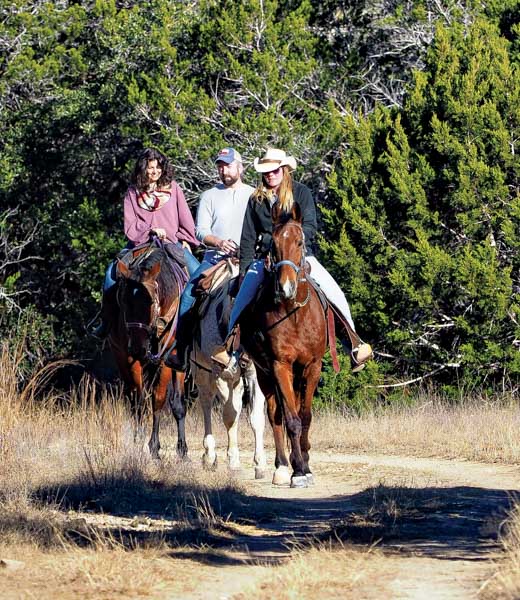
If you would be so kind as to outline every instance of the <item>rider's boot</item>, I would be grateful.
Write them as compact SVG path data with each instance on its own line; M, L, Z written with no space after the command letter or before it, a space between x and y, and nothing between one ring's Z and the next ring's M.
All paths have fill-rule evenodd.
M364 369L366 365L367 361L373 358L373 351L371 345L362 341L361 343L354 348L350 352L352 372L356 373Z
M221 367L223 367L220 376L225 380L233 380L240 369L239 361L241 352L233 351L237 334L237 327L235 326L222 345L216 347L211 359Z
M112 325L117 320L117 307L116 286L113 286L103 291L101 309L99 315L101 321L99 325L89 331L90 335L100 340L104 340L110 332Z

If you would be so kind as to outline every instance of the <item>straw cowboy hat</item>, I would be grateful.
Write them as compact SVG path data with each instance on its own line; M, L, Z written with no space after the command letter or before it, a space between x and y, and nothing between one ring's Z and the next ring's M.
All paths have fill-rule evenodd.
M291 170L296 170L296 159L292 156L288 156L285 151L279 149L269 148L266 152L263 157L254 159L254 169L260 173L266 173L277 169L283 166L289 166Z

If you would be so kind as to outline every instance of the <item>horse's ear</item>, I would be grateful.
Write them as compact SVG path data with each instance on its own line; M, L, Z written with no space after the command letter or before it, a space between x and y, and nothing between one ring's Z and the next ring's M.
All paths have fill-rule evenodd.
M122 260L118 259L116 268L117 274L122 276L126 278L130 278L130 270L128 267Z
M292 219L300 223L302 222L302 213L300 205L295 201L294 201L292 205L291 212Z
M143 274L146 278L148 280L150 279L155 280L159 274L161 269L161 265L159 261L152 265L153 266L149 269L143 269Z

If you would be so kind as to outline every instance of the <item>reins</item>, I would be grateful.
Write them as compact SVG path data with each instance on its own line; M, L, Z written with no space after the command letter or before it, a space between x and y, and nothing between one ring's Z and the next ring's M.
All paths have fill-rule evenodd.
M146 289L152 300L152 308L150 322L149 324L138 321L127 321L125 311L119 296L120 289L118 293L118 304L122 307L123 320L126 330L135 329L140 329L145 331L149 336L156 335L158 347L157 353L151 354L147 357L151 361L156 362L160 361L170 346L176 331L180 301L186 278L181 275L181 268L174 263L165 249L161 240L154 238L149 250L144 254L143 258L150 256L154 250L152 244L158 248L163 250L166 260L170 266L177 288L177 295L172 302L164 316L160 314L160 302L159 285L157 281L151 282L138 282ZM159 332L161 321L164 325L160 334Z
M302 302L294 301L294 307L284 318L295 312L293 311L304 306L308 303L311 294L306 275L305 237L302 226L298 223L293 223L289 222L284 225L284 227L295 227L301 232L303 241L303 248L300 263L299 265L289 259L285 259L277 262L273 262L270 270L276 274L281 267L285 265L290 267L295 271L297 284L303 283L307 283L307 296ZM275 289L278 285L278 281L275 279ZM303 277L299 277L301 272L303 272ZM271 246L271 259L272 257L272 248Z

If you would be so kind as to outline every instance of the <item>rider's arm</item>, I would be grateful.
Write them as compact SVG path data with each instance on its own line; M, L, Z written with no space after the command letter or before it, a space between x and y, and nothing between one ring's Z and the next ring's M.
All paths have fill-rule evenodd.
M209 234L204 237L202 241L206 246L213 247L227 254L232 254L236 252L238 247L233 240L226 240L211 234Z
M151 226L151 214L144 211L138 212L137 201L137 193L135 187L129 187L123 201L124 215L124 232L127 239L136 245L146 242L149 238ZM146 217L150 217L147 221Z
M299 204L302 212L303 228L305 236L305 243L308 250L310 250L315 238L317 229L317 220L315 203L310 190L308 187L300 184L297 189L295 198Z
M195 234L195 226L193 218L187 203L183 192L179 185L174 181L172 184L172 196L176 197L178 216L178 232L176 232L176 236L180 242L187 242L191 245L196 247L200 243Z
M255 257L255 248L257 237L257 231L255 226L254 211L253 209L256 202L254 199L250 199L247 206L244 218L240 244L240 274L244 274Z

